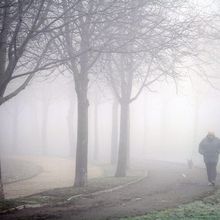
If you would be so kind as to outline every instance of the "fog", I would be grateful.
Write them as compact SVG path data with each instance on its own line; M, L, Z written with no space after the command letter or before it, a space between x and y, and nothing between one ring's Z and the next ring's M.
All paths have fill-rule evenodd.
M106 1L72 0L50 1L40 0L26 1L2 0L0 4L0 215L13 219L30 217L44 219L52 218L67 219L114 219L126 216L140 216L149 212L179 206L216 190L215 185L220 183L217 172L220 149L220 43L220 6L217 0L140 0ZM22 212L10 213L24 208Z
M167 160L175 162L186 163L187 159L192 159L199 163L202 159L198 152L198 145L202 138L204 138L209 131L213 131L218 137L220 133L219 121L220 115L219 91L214 88L197 76L192 81L186 80L175 85L171 80L166 82L159 82L149 90L145 90L138 99L132 103L130 112L130 158L132 163L153 159ZM74 157L76 148L76 139L77 113L76 98L73 81L68 77L62 76L58 76L48 80L42 80L40 77L35 80L20 94L6 103L2 106L0 115L1 125L0 131L2 151L4 155L35 155L69 157ZM104 93L102 88L91 85L89 98L90 102L89 111L89 161L103 164L110 163L111 148L112 108L114 100L108 88ZM73 131L69 126L69 120L71 120ZM95 148L97 155L94 160L94 154ZM97 108L97 116L95 116L95 109ZM118 120L118 129L120 124ZM73 115L71 118L69 114Z

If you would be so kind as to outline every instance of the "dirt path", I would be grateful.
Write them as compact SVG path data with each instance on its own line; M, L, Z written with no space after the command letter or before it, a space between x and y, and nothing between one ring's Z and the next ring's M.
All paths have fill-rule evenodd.
M81 219L87 220L95 219L93 220L104 219L117 219L121 217L130 216L142 215L150 211L163 209L177 206L183 203L189 202L206 194L212 192L215 188L207 186L205 170L197 169L189 170L183 166L174 164L154 162L146 165L149 169L149 176L136 184L127 187L110 193L105 193L94 196L88 196L75 199L71 204L65 206L47 207L39 209L28 209L12 214L0 216L3 219L27 219L23 216L28 216L32 219L59 219L68 220L75 219L73 220Z
M5 195L7 199L12 198L22 197L41 192L51 189L55 188L66 187L73 185L74 177L74 160L64 158L50 157L20 157L17 159L30 162L42 167L42 172L38 175L32 178L26 180L20 181L13 183L5 184L4 187ZM96 177L102 174L100 169L96 167L89 168L90 177Z

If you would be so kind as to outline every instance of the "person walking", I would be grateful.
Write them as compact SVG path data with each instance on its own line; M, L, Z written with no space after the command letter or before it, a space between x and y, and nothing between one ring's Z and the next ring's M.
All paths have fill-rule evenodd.
M206 166L208 179L209 183L208 185L216 186L215 185L215 184L217 173L216 167L217 167L219 157L220 149L220 139L215 136L214 132L208 132L207 136L203 139L199 145L199 153L203 155L204 161Z

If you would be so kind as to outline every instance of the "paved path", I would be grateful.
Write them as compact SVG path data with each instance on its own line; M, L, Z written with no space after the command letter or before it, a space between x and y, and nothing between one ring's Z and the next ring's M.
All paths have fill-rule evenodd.
M184 166L166 163L154 163L147 164L149 171L149 176L136 184L131 185L125 188L109 193L105 193L94 196L87 196L75 199L71 204L64 206L48 207L33 209L28 209L17 212L14 214L5 215L1 216L1 219L27 219L23 216L28 216L32 219L44 219L83 220L116 219L120 217L142 215L150 211L163 209L178 206L178 205L192 201L211 192L213 192L214 188L207 185L206 178L206 172L202 169L195 169L189 170Z
M32 178L25 180L7 184L4 185L4 190L6 198L14 198L26 196L44 191L55 188L66 187L73 185L74 177L74 160L62 158L52 157L18 157L18 159L22 159L23 161L27 161L35 164L42 167L42 172L38 175ZM93 167L89 169L90 177L100 176L102 174L99 168Z

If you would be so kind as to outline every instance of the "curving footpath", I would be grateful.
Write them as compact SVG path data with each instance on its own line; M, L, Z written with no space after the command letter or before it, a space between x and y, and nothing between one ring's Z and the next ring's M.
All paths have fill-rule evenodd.
M17 157L18 159L29 162L33 163L42 168L42 172L35 176L31 178L6 184L4 186L5 197L8 199L22 197L27 196L45 191L51 189L55 188L68 187L73 185L75 169L74 168L75 165L74 160L64 158L52 157L32 157ZM99 168L95 167L91 167L89 171L91 175L90 177L94 177L101 176L102 172Z
M207 185L205 170L197 168L190 170L184 166L165 162L152 162L145 165L148 167L149 173L148 177L138 182L108 193L102 193L94 195L89 195L71 200L71 203L67 205L52 207L45 207L33 209L25 209L21 211L6 215L2 215L0 219L27 219L28 216L31 219L56 219L69 220L73 219L88 220L95 219L93 220L106 219L117 219L121 217L132 216L139 216L155 210L161 210L167 208L175 207L181 204L189 202L211 193L216 189Z

